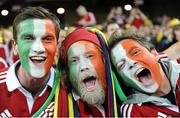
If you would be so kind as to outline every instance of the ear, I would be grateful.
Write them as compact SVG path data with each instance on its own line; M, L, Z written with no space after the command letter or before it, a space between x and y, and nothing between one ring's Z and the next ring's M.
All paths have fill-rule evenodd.
M10 40L12 41L13 53L14 55L18 55L18 53L17 44L15 40L13 39L14 40Z
M159 56L157 55L159 55L157 51L154 49L153 49L150 51L152 55L154 55L157 61L159 60Z

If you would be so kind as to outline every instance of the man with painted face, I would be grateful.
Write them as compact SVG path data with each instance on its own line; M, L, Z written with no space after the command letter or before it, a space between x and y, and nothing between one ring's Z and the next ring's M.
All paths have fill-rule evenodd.
M133 94L128 95L127 100L123 104L120 109L121 112L124 117L170 117L168 116L176 117L180 116L179 110L180 106L180 79L179 75L180 71L179 69L180 65L175 61L169 60L163 55L159 55L150 45L145 39L137 34L126 32L121 35L118 34L118 30L111 35L110 41L110 46L111 58L113 65L121 79L123 79L125 85L133 89Z
M61 56L63 60L61 61L63 66L62 67L63 70L66 70L67 76L65 79L65 82L67 86L68 90L68 92L72 94L73 104L73 106L69 106L69 107L73 107L74 115L74 116L79 117L90 117L88 116L97 117L114 116L112 111L109 111L112 109L110 105L110 95L107 91L109 90L107 86L106 77L105 64L101 45L95 32L92 31L84 28L79 28L68 35L62 43L61 50Z
M50 93L54 85L54 80L55 72L52 66L54 59L59 31L59 21L57 17L53 14L47 10L41 7L27 7L22 10L15 18L13 23L14 47L14 53L18 53L20 60L15 63L10 67L1 72L0 73L0 117L28 117L32 116L35 112L39 110L42 105L44 104ZM54 114L52 114L54 106L53 100L44 111L43 110L39 117L50 117Z

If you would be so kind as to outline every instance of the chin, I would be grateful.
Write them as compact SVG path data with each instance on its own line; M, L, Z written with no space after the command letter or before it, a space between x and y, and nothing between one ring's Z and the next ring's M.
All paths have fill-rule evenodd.
M156 83L147 87L141 87L140 89L141 91L146 93L151 94L155 93L158 89L158 84Z
M86 88L82 88L80 91L80 94L81 98L83 101L89 103L87 104L96 105L103 104L105 100L105 92L102 87L100 87L98 86L95 90L91 91L87 91Z
M41 78L45 76L44 71L39 70L41 71L39 71L37 69L35 73L35 71L31 71L30 74L32 77L37 78Z

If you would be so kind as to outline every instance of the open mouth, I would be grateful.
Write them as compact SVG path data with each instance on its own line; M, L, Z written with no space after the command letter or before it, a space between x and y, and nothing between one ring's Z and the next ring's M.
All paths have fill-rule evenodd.
M31 56L30 59L33 63L34 62L40 63L46 60L46 57L40 56Z
M96 82L96 77L92 76L89 76L87 77L82 81L87 89L88 90L90 91L91 90L94 88L95 88Z
M152 82L151 74L149 70L145 68L140 68L142 69L138 69L136 73L137 80L143 84L144 85L150 85Z

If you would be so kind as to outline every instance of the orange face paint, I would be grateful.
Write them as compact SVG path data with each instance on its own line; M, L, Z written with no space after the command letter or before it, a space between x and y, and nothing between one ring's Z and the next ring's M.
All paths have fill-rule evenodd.
M84 96L86 98L84 98L88 103L93 104L97 102L95 101L104 101L105 94L106 82L105 66L103 60L102 54L101 52L96 45L88 41L79 41L73 44L72 44L68 50L68 64L70 80L73 86L83 99Z
M135 41L130 39L127 39L120 42L112 49L112 53L111 58L112 56L113 63L117 69L119 71L123 72L129 79L125 81L132 86L145 92L151 93L155 92L158 88L160 84L163 77L163 76L160 70L160 66L156 59L156 56L149 51L144 47Z
M19 24L18 27L18 37L17 41L19 56L23 67L32 77L37 78L41 78L48 74L49 71L53 63L55 53L56 49L56 43L57 43L56 39L55 26L52 21L51 21L47 19L27 19Z

